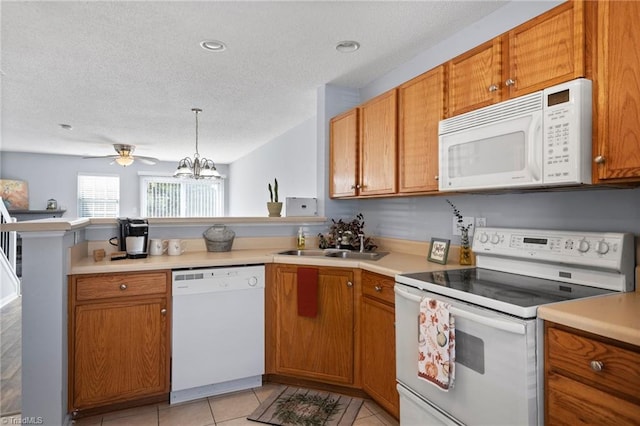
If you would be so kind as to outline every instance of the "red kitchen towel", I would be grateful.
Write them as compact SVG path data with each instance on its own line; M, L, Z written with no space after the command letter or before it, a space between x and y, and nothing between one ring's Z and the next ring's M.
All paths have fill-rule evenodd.
M318 305L317 299L318 287L318 268L311 268L299 267L297 271L297 293L298 315L308 317L314 317L317 315Z

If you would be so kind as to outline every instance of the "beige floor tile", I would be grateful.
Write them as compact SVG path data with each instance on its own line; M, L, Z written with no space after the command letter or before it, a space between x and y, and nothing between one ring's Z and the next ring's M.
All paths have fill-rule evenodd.
M239 417L241 418L238 418L216 423L216 426L259 426L262 424L260 423L248 420L244 417Z
M382 410L382 411L377 413L376 415L385 425L390 426L399 426L399 422L389 414L386 411Z
M267 383L261 387L253 388L253 390L257 397L260 403L261 403L267 399L271 394L274 390L280 388L282 385L271 383Z
M376 414L380 412L384 412L384 411L377 403L372 400L368 399L365 399L364 402L363 406L364 406L372 412L370 413Z
M246 391L208 398L211 406L216 423L247 416L253 412L259 405L259 401L252 390Z
M368 416L370 417L366 417L358 419L353 423L353 426L385 426L385 423L376 416Z
M148 413L153 413L157 414L158 409L157 409L156 405L150 404L152 405L147 405L111 412L103 415L103 421L110 421L119 418L125 417L136 416Z
M364 404L363 404L360 409L356 418L357 419L373 416L375 414Z
M204 399L194 402L172 406L165 409L159 410L159 426L179 426L183 425L187 426L201 426L214 424L214 419L208 401Z
M158 426L158 414L157 409L153 411L140 412L136 414L130 416L114 418L107 420L103 418L102 426Z

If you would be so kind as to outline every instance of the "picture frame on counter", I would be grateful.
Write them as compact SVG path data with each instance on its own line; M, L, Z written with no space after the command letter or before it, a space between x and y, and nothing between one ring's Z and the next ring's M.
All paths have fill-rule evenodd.
M446 264L450 245L450 239L432 238L427 259L428 261L441 264Z

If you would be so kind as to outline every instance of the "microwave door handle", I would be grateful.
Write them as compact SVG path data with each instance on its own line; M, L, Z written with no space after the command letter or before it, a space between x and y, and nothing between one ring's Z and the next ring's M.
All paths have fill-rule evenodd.
M486 326L516 334L524 335L526 331L525 329L525 325L520 323L494 318L487 317L454 307L450 307L450 313L454 316L467 319ZM419 303L422 301L423 297L412 294L395 286L394 288L394 292L401 297Z
M528 144L529 169L533 178L537 181L541 181L542 161L543 139L541 134L542 128L542 112L535 112L533 115L528 131Z

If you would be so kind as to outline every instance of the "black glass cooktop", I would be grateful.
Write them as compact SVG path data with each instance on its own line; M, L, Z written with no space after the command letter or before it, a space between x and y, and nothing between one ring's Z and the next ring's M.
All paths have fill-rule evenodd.
M478 268L463 269L405 274L397 277L407 277L408 281L398 278L398 281L409 285L423 283L429 283L433 285L429 290L437 292L439 286L443 288L445 294L465 300L464 293L483 298L523 307L529 307L599 295L615 293L609 290L516 274Z

